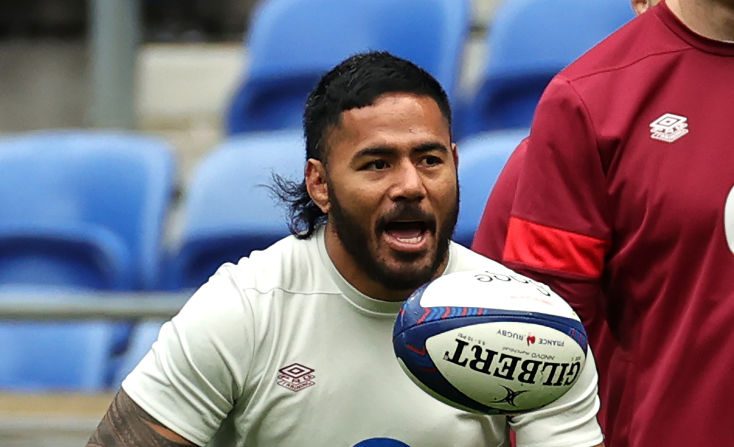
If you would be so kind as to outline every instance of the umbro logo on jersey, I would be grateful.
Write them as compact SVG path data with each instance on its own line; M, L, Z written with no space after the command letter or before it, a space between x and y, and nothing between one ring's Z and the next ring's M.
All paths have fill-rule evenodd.
M278 370L277 380L277 384L292 391L296 392L316 384L313 379L315 378L314 369L313 369L298 363L293 363Z
M666 113L650 123L651 138L657 140L671 143L686 135L689 131L686 117L669 113Z

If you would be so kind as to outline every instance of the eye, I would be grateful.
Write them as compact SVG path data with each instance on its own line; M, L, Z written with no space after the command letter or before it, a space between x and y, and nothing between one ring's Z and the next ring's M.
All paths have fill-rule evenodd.
M435 166L440 164L443 163L443 159L437 156L429 155L425 157L424 157L422 161L425 165L430 166Z
M379 160L374 160L366 164L363 169L372 170L383 170L387 168L388 167L388 163L384 160L378 159Z

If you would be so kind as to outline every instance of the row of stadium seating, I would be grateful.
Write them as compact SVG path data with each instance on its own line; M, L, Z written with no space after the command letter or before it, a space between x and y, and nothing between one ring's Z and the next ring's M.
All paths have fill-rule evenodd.
M428 70L444 85L456 108L455 132L461 137L484 131L529 126L538 99L551 77L570 62L634 16L628 2L621 0L506 0L501 3L486 34L484 61L477 84L468 91L460 89L464 53L472 25L470 0L264 0L254 12L245 45L248 49L248 65L227 112L227 131L231 135L243 132L295 128L301 125L301 113L307 94L326 70L350 54L369 49L386 50L417 63Z
M273 172L294 180L302 176L305 154L301 132L297 130L245 133L227 139L205 155L191 177L183 186L179 234L171 244L166 244L166 221L171 218L176 167L174 153L168 143L154 137L131 132L86 131L63 130L28 133L0 139L0 248L0 285L16 285L79 287L100 290L176 290L193 288L202 283L223 261L233 261L288 234L285 209L275 200L269 187ZM462 206L456 237L459 242L469 244L493 180L511 150L527 129L478 134L461 142L460 180L463 188Z

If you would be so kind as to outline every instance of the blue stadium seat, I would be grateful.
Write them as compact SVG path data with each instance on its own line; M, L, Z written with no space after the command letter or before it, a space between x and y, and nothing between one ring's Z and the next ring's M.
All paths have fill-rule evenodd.
M459 179L461 195L460 199L460 210L454 237L455 241L465 246L470 246L490 193L498 176L510 155L518 144L529 134L529 128L498 131L492 131L476 134L461 140L458 144L459 156Z
M267 187L272 181L271 173L277 173L296 180L302 179L305 160L305 151L301 130L282 130L270 132L251 132L230 139L214 149L202 162L185 188L181 236L179 246L172 255L168 286L174 289L198 287L225 261L235 262L254 249L265 248L273 242L289 234L285 209L278 204Z
M69 130L31 133L0 139L0 284L60 285L99 289L133 290L152 287L158 283L163 225L173 186L174 162L172 152L167 144L156 138L129 133Z
M462 104L457 124L460 135L465 136L482 131L529 126L537 103L543 91L552 77L571 62L635 16L628 1L620 0L505 0L498 9L487 35L486 65L482 70L476 93Z
M117 329L113 323L98 321L32 322L2 320L0 324L0 389L24 392L47 392L56 391L99 392L108 388L112 372L110 361ZM51 290L46 290L44 296L45 300L63 297L55 295ZM6 297L9 292L7 287L3 287L4 294L0 295L0 299ZM22 288L11 288L10 292L15 291L22 291Z
M98 392L108 388L109 361L113 342L113 326L103 322L74 322L42 323L4 323L0 325L0 389L23 391L77 391Z
M368 50L386 50L417 63L435 76L451 96L457 87L465 41L470 25L469 0L266 0L254 12L247 43L248 49L248 66L241 85L235 93L228 112L226 127L229 135L241 132L299 127L304 104L308 93L316 84L320 76L341 60L357 52Z

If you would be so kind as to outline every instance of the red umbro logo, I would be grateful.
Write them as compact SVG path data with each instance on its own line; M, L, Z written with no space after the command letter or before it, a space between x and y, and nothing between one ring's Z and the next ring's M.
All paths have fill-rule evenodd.
M277 384L292 391L296 392L302 390L315 384L314 380L315 376L314 374L315 370L313 369L298 363L293 363L278 370L277 380Z

